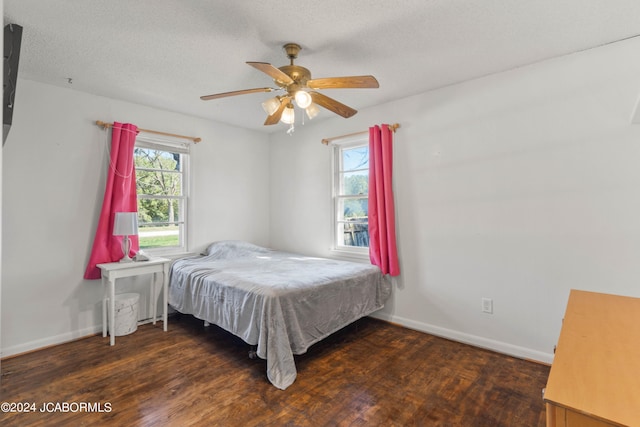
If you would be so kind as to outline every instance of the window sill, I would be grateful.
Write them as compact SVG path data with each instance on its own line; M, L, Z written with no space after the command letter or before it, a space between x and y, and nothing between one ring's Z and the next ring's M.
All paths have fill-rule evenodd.
M198 253L190 252L157 252L148 250L146 251L142 250L146 255L152 258L165 258L169 259L174 260L186 257L198 255Z
M336 249L331 249L330 254L332 258L340 259L350 261L360 262L364 263L365 262L369 262L370 260L368 252L358 252L346 250Z

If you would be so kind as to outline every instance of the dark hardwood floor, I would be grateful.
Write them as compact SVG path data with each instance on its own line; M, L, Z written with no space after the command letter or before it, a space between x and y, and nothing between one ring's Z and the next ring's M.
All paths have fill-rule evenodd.
M400 426L545 426L545 412L541 396L550 367L457 343L369 318L362 319L315 345L304 355L296 357L298 376L294 384L284 391L274 388L265 377L265 361L248 359L246 343L214 326L204 328L201 322L189 316L170 317L168 332L162 332L162 322L140 326L134 334L117 338L115 347L109 347L109 339L97 336L3 360L0 401L18 404L33 403L30 413L0 412L0 426L49 426L53 425L94 426Z

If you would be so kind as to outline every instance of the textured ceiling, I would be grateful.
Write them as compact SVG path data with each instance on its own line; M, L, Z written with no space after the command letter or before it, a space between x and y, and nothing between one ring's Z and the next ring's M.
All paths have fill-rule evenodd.
M205 118L267 132L281 130L285 125L263 126L265 115L259 103L274 94L260 93L201 102L200 95L275 85L268 76L247 65L245 61L268 62L278 67L289 63L281 46L289 41L299 43L303 49L295 63L310 69L315 78L369 74L377 77L380 89L328 89L324 93L354 108L359 109L486 75L640 35L640 1L636 0L333 0L315 1L293 0L229 1L219 0L4 0L4 22L18 24L24 27L19 73L24 78ZM316 120L335 116L325 109Z

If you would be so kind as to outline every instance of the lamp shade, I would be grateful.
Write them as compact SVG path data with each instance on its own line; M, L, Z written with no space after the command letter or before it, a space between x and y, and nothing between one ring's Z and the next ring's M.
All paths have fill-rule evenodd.
M317 116L320 111L316 104L311 103L305 110L307 115L309 119L312 119Z
M272 97L274 98L270 98L262 103L262 106L264 110L268 115L272 115L277 111L280 106L280 101L278 97Z
M295 94L295 99L296 103L300 108L305 109L312 103L312 99L310 94L307 92L302 90L298 90Z
M284 110L282 116L281 115L281 120L283 123L290 124L294 123L295 117L295 113L292 104L289 104Z
M137 212L116 212L114 222L113 235L119 236L123 236L138 235L138 225Z

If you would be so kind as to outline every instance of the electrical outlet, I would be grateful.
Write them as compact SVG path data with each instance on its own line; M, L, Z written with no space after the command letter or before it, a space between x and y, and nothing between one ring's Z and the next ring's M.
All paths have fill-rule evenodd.
M490 298L482 298L482 312L485 313L489 314L493 314L493 300Z

